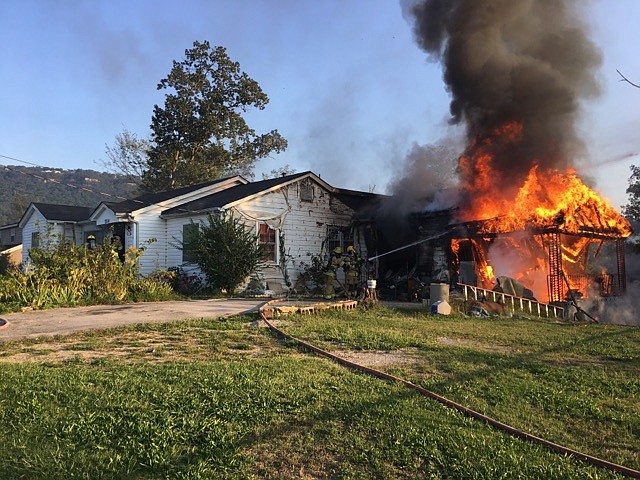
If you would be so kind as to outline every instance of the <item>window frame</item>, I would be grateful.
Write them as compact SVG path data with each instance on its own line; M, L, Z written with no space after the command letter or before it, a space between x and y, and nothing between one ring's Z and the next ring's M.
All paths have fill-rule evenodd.
M353 231L350 227L346 227L335 225L327 225L326 244L328 252L332 252L336 247L340 247L344 252L348 246L352 246L355 244Z
M181 250L182 254L182 263L185 264L193 265L197 264L197 257L194 250L192 248L188 248L188 242L187 237L191 235L196 236L199 229L198 224L194 223L188 223L182 225L182 246ZM189 229L193 232L188 233Z
M278 261L278 230L271 227L265 222L257 222L257 229L258 245L262 246L263 250L263 256L262 261L269 264L276 264ZM265 245L271 247L266 251L270 256L265 255ZM263 227L266 227L266 233L262 232ZM270 241L272 236L274 240ZM265 240L266 235L266 242Z
M38 230L31 232L31 248L39 249L40 247L41 239L41 235L39 230Z

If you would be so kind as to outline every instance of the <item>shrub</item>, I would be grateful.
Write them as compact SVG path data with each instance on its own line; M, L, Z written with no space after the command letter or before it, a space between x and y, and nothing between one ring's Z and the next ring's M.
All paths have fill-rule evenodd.
M118 303L134 300L155 300L171 297L171 290L168 284L155 278L140 278L138 260L144 250L130 247L126 252L123 262L119 259L115 247L106 239L104 243L91 250L84 246L77 246L65 241L46 242L44 248L33 248L29 250L31 262L26 271L13 271L4 277L0 277L0 310L15 310L23 307L42 308L83 304Z
M175 292L185 295L192 295L201 291L203 287L201 278L197 275L189 274L181 267L177 266L178 267L171 267L167 270L171 275L170 284Z
M302 270L296 282L294 289L299 293L310 293L317 294L321 292L325 282L325 278L324 274L326 269L326 262L318 255L311 255L309 265L305 262L301 262Z
M192 238L186 238L182 245L183 249L187 248L194 254L195 262L200 268L206 277L208 283L211 287L223 290L230 294L252 274L256 272L262 262L262 249L258 243L258 236L243 223L227 212L217 215L208 215L206 223L200 223Z

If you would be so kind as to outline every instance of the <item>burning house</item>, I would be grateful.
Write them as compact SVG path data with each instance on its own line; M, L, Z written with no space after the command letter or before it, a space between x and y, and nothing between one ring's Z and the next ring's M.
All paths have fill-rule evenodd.
M631 233L630 223L574 175L557 173L535 189L531 183L539 181L534 170L517 201L506 214L490 218L468 210L464 212L472 219L475 214L479 220L460 221L461 208L411 214L411 220L420 242L416 253L417 271L431 272L429 281L450 281L454 284L469 284L491 289L499 282L499 277L514 278L530 290L530 294L545 302L559 302L571 297L612 297L622 295L626 288L624 241Z
M459 194L455 207L444 209L414 208L408 215L416 237L416 246L406 256L414 256L416 266L411 270L428 280L470 283L491 289L503 275L518 280L542 301L562 301L568 296L614 296L625 292L624 240L631 234L630 223L578 175L579 160L587 150L577 131L582 101L600 93L595 73L601 62L601 53L588 37L577 4L568 0L507 2L496 0L424 0L406 3L406 12L414 21L414 34L418 45L434 59L442 63L444 80L450 96L451 123L464 126L465 144L456 162L455 188ZM407 183L423 177L411 169L418 163L413 158L401 186L404 191L419 191L419 185L408 188ZM426 157L420 168L428 170L432 159Z

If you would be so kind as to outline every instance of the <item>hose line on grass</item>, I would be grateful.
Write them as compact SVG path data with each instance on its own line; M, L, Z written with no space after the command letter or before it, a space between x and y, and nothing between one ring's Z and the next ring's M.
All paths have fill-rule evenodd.
M515 437L545 446L555 452L572 456L595 466L603 468L634 478L640 478L640 471L595 457L569 448L520 430L481 413L480 413L404 379L353 362L340 357L298 338L292 336L278 328L270 322L263 311L277 301L268 302L259 308L260 316L267 326L278 335L286 339L293 341L307 349L332 360L345 367L363 372L379 378L402 384L448 407L456 410L470 417L484 422Z

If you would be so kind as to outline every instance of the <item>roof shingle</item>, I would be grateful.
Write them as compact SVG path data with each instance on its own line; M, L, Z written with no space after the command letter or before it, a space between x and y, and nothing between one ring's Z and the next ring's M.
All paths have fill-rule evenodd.
M235 186L212 194L191 202L163 211L161 215L168 215L192 212L197 212L216 209L226 205L269 189L304 176L311 172L303 172L290 175Z
M77 222L87 220L92 212L94 208L87 207L40 203L32 203L47 220L54 221Z

